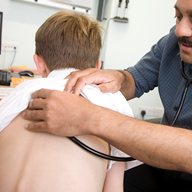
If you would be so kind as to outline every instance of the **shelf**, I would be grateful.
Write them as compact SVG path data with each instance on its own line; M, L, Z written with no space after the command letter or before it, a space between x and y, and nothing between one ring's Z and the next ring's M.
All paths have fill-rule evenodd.
M11 0L13 1L17 1L29 3L33 4L38 5L44 6L51 7L59 9L64 9L71 10L84 13L91 14L91 0L89 0L88 6L87 4L86 6L85 2L80 4L79 5L78 0L74 1L70 0ZM79 0L80 3L83 0Z

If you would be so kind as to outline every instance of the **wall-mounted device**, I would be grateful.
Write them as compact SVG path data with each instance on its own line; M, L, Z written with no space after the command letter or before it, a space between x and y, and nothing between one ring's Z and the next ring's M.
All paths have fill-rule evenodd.
M128 19L127 15L128 9L129 0L126 0L122 1L124 0L119 0L117 8L117 12L115 17L112 19L117 22L128 23ZM120 11L123 11L123 13L120 13Z

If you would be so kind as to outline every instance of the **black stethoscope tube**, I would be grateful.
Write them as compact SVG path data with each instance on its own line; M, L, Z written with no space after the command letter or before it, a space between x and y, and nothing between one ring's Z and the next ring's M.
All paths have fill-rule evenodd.
M183 91L179 106L179 107L175 115L171 124L171 126L175 126L174 125L178 118L182 109L186 96L188 89L189 85L190 85L189 81L186 81L185 87Z
M186 81L185 85L181 98L179 105L179 107L175 115L171 124L171 126L174 126L176 121L177 121L178 118L181 112L186 96L189 86L192 82L192 78L188 77L188 76L185 72L184 67L184 63L185 62L181 61L181 73L183 77Z
M106 154L105 154L94 149L88 146L75 137L69 137L70 140L82 148L90 153L95 155L99 157L107 160L118 161L124 162L136 160L134 158L130 157L123 157L113 156Z

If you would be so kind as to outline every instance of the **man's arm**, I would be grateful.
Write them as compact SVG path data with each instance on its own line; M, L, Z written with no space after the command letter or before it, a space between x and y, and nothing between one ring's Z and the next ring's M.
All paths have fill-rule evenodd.
M190 172L192 172L192 131L180 128L173 128L168 126L155 124L138 120L121 114L105 108L97 106L78 96L69 93L56 91L44 90L40 90L33 95L33 100L30 105L30 109L39 109L37 110L27 110L23 115L26 119L35 120L41 120L29 125L28 130L48 132L56 135L65 136L69 136L87 134L95 135L100 137L126 153L143 162L160 168Z
M96 134L106 140L110 143L133 157L153 166L166 169L175 170L181 171L192 172L192 162L191 164L192 156L192 131L180 128L175 128L163 125L154 124L135 119L128 117L123 116L119 114L112 114L112 112L100 110L97 114L101 115L103 120L98 123L101 123L97 130Z

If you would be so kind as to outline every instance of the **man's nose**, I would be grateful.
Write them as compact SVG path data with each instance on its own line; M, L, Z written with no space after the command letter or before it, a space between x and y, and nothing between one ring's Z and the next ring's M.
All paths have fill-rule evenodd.
M185 36L186 37L191 37L192 35L192 23L187 19L183 19L178 23L176 25L176 36L179 37Z

